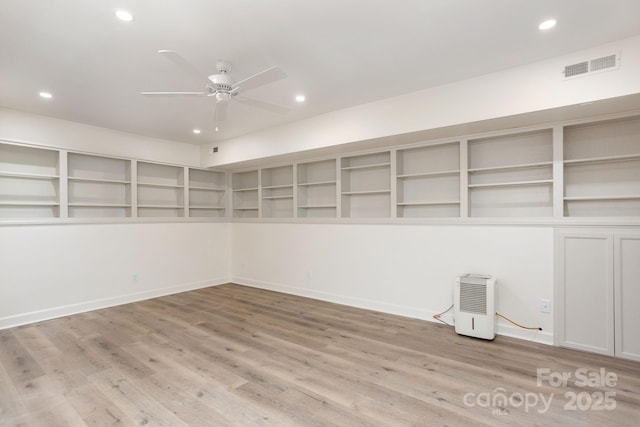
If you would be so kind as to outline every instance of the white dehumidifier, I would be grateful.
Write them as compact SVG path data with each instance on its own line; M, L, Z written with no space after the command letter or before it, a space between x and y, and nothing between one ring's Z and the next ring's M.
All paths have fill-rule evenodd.
M496 297L496 280L491 276L470 274L457 277L454 288L454 321L456 333L463 335L490 340L495 339Z

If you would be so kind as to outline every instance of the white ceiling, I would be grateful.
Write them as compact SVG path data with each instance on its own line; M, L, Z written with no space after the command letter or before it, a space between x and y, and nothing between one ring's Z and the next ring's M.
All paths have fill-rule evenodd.
M532 62L640 34L640 1L636 0L184 0L0 0L0 106L139 134L196 144L235 137L275 125ZM232 102L224 125L215 133L212 118L214 99L206 97L149 99L140 95L139 91L201 91L220 57L233 63L232 75L237 81L277 64L289 77L243 94L249 97L292 107L290 114L280 115ZM156 52L160 49L175 50L202 71L202 79L195 79ZM136 20L126 24L112 15L115 8L130 9ZM558 26L547 32L538 31L537 25L549 16L558 19ZM292 97L299 92L308 96L305 104L297 106ZM44 89L54 94L53 100L42 100L37 94ZM202 135L192 135L192 128L202 128Z

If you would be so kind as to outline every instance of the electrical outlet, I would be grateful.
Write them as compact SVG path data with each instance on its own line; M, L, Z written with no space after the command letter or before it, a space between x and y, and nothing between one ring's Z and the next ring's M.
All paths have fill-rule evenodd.
M540 302L540 312L543 313L550 313L551 311L551 301L547 299L541 299Z

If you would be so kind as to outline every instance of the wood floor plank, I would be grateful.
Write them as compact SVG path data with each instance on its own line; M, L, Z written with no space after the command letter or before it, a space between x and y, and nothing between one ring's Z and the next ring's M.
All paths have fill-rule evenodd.
M2 363L0 363L0 420L7 420L16 418L26 413L26 409L11 379Z
M67 400L74 408L86 425L93 426L134 425L134 420L126 415L113 401L108 398L91 383L89 383L73 390L65 396Z
M19 390L28 389L32 380L45 374L45 373L28 351L15 336L14 331L9 329L0 331L0 347L3 351L0 351L0 362L4 367L6 372L11 379L15 388Z
M0 426L106 425L341 426L525 426L637 426L640 409L640 363L499 336L492 342L460 336L444 325L242 286L227 284L0 331ZM574 378L578 369L591 373L608 372L616 374L616 385L577 386ZM615 408L567 408L570 394L591 404L602 394L609 393ZM557 374L568 373L574 380L560 386L537 382L538 368Z
M141 425L185 427L189 425L177 417L167 408L146 393L141 390L128 378L126 373L117 371L117 369L113 368L90 375L91 382L106 396L120 408L129 418L133 419L136 424Z

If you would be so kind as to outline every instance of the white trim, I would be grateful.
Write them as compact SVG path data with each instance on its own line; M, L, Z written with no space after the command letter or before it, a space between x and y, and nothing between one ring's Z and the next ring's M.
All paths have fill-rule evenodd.
M0 319L0 330L23 325L91 311L121 305L143 300L199 289L224 284L230 281L226 278L219 278L205 281L186 283L167 287L111 297L95 300L72 304L4 317Z
M396 315L433 322L437 322L432 316L439 313L438 312L417 307L393 304L367 299L349 297L342 295L308 289L304 289L287 285L235 276L231 278L232 283L255 288L268 290L344 305ZM553 334L546 331L533 331L525 330L509 325L497 324L497 334L507 336L548 345L553 345ZM450 333L455 334L455 332L452 328Z

